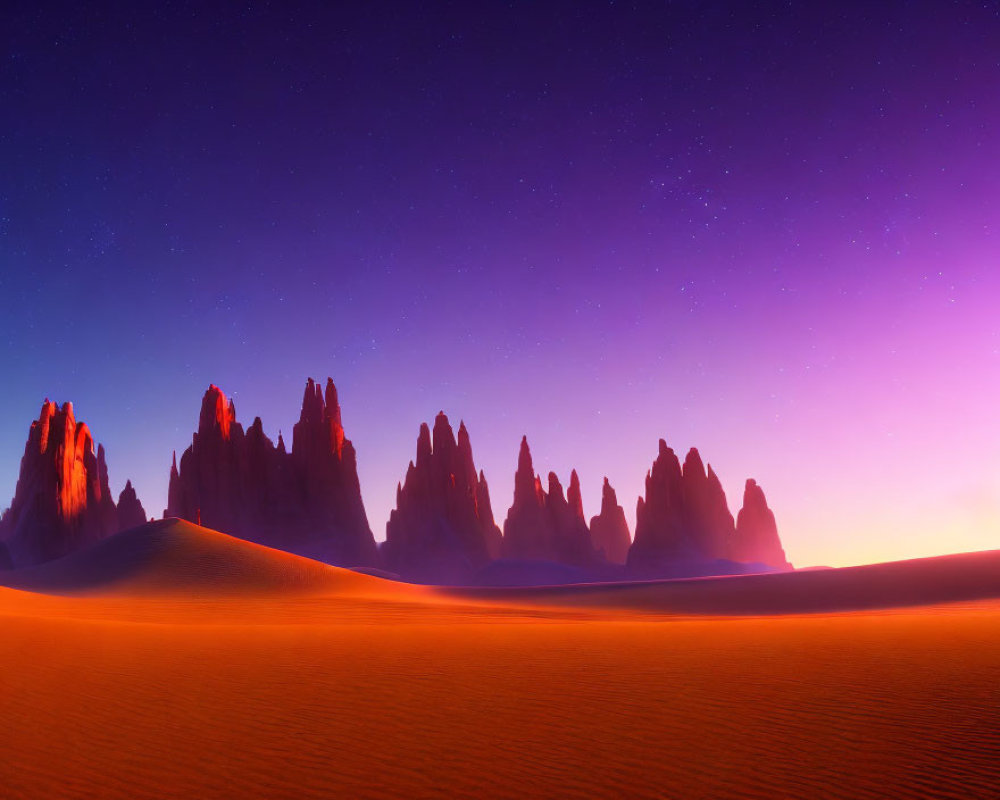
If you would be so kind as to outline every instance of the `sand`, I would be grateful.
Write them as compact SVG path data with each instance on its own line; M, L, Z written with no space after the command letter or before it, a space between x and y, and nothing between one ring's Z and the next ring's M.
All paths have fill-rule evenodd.
M995 600L800 615L722 616L664 614L665 603L596 602L593 588L553 600L544 592L465 594L404 586L278 556L274 572L267 571L268 550L189 528L159 531L164 549L90 584L74 580L62 595L0 588L0 796L12 798L283 797L919 797L997 797L1000 788L1000 604ZM230 580L203 569L179 591L161 575L190 574L187 554L200 555L217 552Z

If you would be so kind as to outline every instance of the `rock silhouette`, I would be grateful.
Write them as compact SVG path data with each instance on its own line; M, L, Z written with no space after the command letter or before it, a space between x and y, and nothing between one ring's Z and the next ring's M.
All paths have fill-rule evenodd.
M31 424L13 500L0 522L0 538L5 539L10 561L16 566L37 564L67 555L120 530L117 509L110 492L104 447L99 445L95 454L93 440L87 424L75 420L72 403L57 404L46 399L42 406L39 418Z
M610 562L616 564L625 564L631 540L623 508L618 504L617 495L606 477L602 489L602 502L600 514L591 518L590 527L592 541L596 549Z
M539 477L534 474L533 464L527 440L524 436L520 446L513 501L504 524L502 555L508 559L543 560L578 566L591 565L600 560L594 549L582 510L579 482L575 469L571 475L568 499L555 473L548 474L548 492L544 491Z
M498 554L501 534L494 521L487 483L481 470L477 475L469 436L464 422L460 423L457 440L446 415L442 412L437 415L432 433L426 423L420 426L416 449L416 462L410 461L403 484L397 486L396 505L386 526L386 540L383 550L386 567L409 580L445 582L460 582L466 580Z
M705 574L705 564L725 562L787 567L778 543L779 561L774 550L777 533L772 514L768 523L766 504L752 492L751 505L742 531L737 529L720 482L710 465L706 471L699 453L693 447L687 454L683 467L673 450L661 438L658 454L646 477L645 496L638 499L635 538L627 557L628 570L635 576L663 576L691 573Z
M734 521L719 477L693 447L682 460L661 438L655 460L646 475L644 495L638 499L634 542L613 488L604 478L600 513L585 521L579 475L573 469L566 490L553 472L544 484L535 472L526 436L521 440L513 499L500 533L495 521L486 477L476 468L467 427L461 422L456 436L444 412L418 432L415 461L410 463L386 527L385 566L411 581L448 583L486 581L529 584L539 576L572 575L575 581L716 574L790 568L763 491L753 479L746 481L742 510ZM249 540L341 566L376 567L382 564L361 497L354 446L345 435L336 387L329 378L323 388L310 378L306 383L299 420L293 427L290 451L280 433L275 444L265 433L259 416L245 431L237 419L235 404L214 384L204 393L191 445L171 462L166 516L178 517ZM72 553L118 531L143 525L148 517L129 480L115 503L110 492L104 447L95 445L87 425L75 420L71 402L60 406L47 400L30 428L13 501L0 518L0 567L37 564Z
M246 539L342 566L375 566L378 554L361 497L354 447L344 434L336 388L329 378L324 392L310 377L306 384L299 421L294 425L292 452L287 452L281 435L276 446L264 433L259 416L245 433L237 420L235 406L215 384L203 396L197 433L177 464L176 453L171 467L165 516L174 516Z
M766 499L763 491L753 479L747 479L745 486L743 505L737 517L735 541L732 556L733 560L744 562L755 562L782 569L789 569L792 565L788 562L779 538L774 515L767 505Z
M148 521L145 511L135 492L130 480L128 480L125 487L119 496L117 507L118 530L126 530L143 524Z

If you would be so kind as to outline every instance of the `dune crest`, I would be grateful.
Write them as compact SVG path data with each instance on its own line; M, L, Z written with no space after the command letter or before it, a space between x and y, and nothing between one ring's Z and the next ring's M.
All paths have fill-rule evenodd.
M583 607L683 615L793 615L926 606L1000 598L1000 550L996 550L839 568L660 580L530 587L439 589L449 594L517 605L540 605L554 607Z
M216 596L288 595L329 593L379 595L387 591L396 594L407 587L376 577L332 566L244 540L179 519L169 518L148 523L111 536L84 550L45 564L0 575L0 581L9 587L58 594L118 594Z

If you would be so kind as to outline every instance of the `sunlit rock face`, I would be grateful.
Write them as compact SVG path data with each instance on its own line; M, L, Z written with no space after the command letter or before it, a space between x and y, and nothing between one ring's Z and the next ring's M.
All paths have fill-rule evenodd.
M590 524L591 536L594 546L605 559L614 564L625 564L631 543L631 539L624 511L618 503L615 491L605 477L602 489L602 503L599 515L592 517Z
M431 582L460 582L469 578L499 553L501 534L494 520L487 483L481 471L477 474L468 432L463 421L459 428L457 440L446 415L442 412L437 415L432 432L426 423L421 425L416 446L416 460L410 462L403 483L397 486L396 508L392 511L386 527L386 540L383 550L386 567L407 579Z
M787 559L779 538L774 514L769 508L763 491L753 479L747 479L745 487L743 505L737 517L736 534L731 557L736 561L761 563L775 568L786 569L792 566Z
M299 421L294 425L292 452L287 452L281 435L276 445L264 434L261 420L257 417L246 432L237 420L235 406L218 387L211 385L203 397L198 430L177 465L176 456L171 467L165 516L176 516L246 539L343 566L375 566L378 555L361 496L354 447L344 434L336 388L329 378L324 390L310 378L307 382Z
M720 571L729 571L721 562L783 568L788 566L781 551L773 516L768 520L763 496L753 496L743 529L738 528L729 509L721 483L709 464L707 472L698 451L692 448L686 456L683 467L673 450L661 438L658 454L646 477L644 497L638 498L635 537L626 561L633 576L651 576L705 572L704 564L720 563Z
M574 470L571 475L568 497L564 494L562 486L554 472L548 474L548 492L543 489L540 478L535 475L529 447L525 436L521 443L515 481L514 498L504 524L502 555L509 559L552 561L572 565L593 565L600 560L593 546L583 513L578 476Z
M120 530L116 506L110 492L104 449L99 445L95 454L93 438L86 424L75 420L72 403L59 405L46 399L36 422L32 422L21 465L14 498L0 522L0 538L5 540L10 559L15 566L36 564L66 555Z

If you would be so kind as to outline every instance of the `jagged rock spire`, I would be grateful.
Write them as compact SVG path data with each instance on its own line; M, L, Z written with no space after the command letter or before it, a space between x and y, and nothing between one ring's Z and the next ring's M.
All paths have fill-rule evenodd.
M377 551L362 502L354 448L344 436L339 400L332 380L327 380L325 391L311 378L306 381L299 421L293 426L292 449L288 452L280 433L276 447L265 434L260 418L256 418L245 434L236 419L234 406L214 384L204 395L198 433L171 472L167 514L180 517L242 537L332 563L353 566L371 566L377 562Z
M125 486L119 497L117 508L118 530L126 530L147 523L147 517L144 509L129 479Z
M525 434L522 438L518 458L518 463L514 478L514 506L519 506L529 503L536 503L539 499L540 487L536 481L530 449Z
M754 479L747 479L745 486L743 504L737 518L733 557L736 560L749 563L760 563L777 568L791 568L779 539L774 513L769 508L763 491Z
M640 497L637 506L635 539L629 554L629 564L636 560L689 557L693 555L684 526L682 476L680 463L674 451L668 447L664 439L659 439L658 454L646 476L645 483L645 497Z
M198 435L203 437L208 435L217 434L222 440L228 440L230 436L230 425L235 419L235 406L226 397L220 388L212 384L203 396L198 428Z
M385 559L389 568L412 580L452 582L466 580L498 552L500 533L494 521L485 476L476 472L469 435L463 421L457 440L446 415L441 411L435 418L433 433L424 422L418 432L416 463L410 462L404 481L397 486L397 501L386 527Z
M575 471L571 474L569 501L556 474L551 471L548 476L548 491L544 491L539 477L534 474L529 446L525 436L521 443L515 480L514 500L504 524L503 555L509 558L553 561L579 566L593 565L597 557L583 516L578 477Z
M661 438L656 459L646 478L645 497L638 500L635 539L628 553L628 567L635 574L667 574L679 564L724 562L764 563L774 566L785 564L777 539L772 517L769 525L765 505L752 486L747 489L750 505L745 516L744 530L740 531L729 509L722 485L711 465L706 469L696 448L689 449L682 468L673 450Z
M616 493L605 476L602 488L602 501L600 514L592 518L590 525L591 535L595 548L599 550L610 563L625 564L631 541L628 527L623 508L618 503Z
M539 479L534 473L533 462L527 438L523 436L520 445L517 467L514 477L514 497L503 526L503 543L502 552L505 557L519 559L545 559L551 557L551 527L545 511L546 496Z
M576 469L571 470L570 482L567 491L567 502L570 509L574 516L580 520L585 521L582 502L582 496L579 479Z

